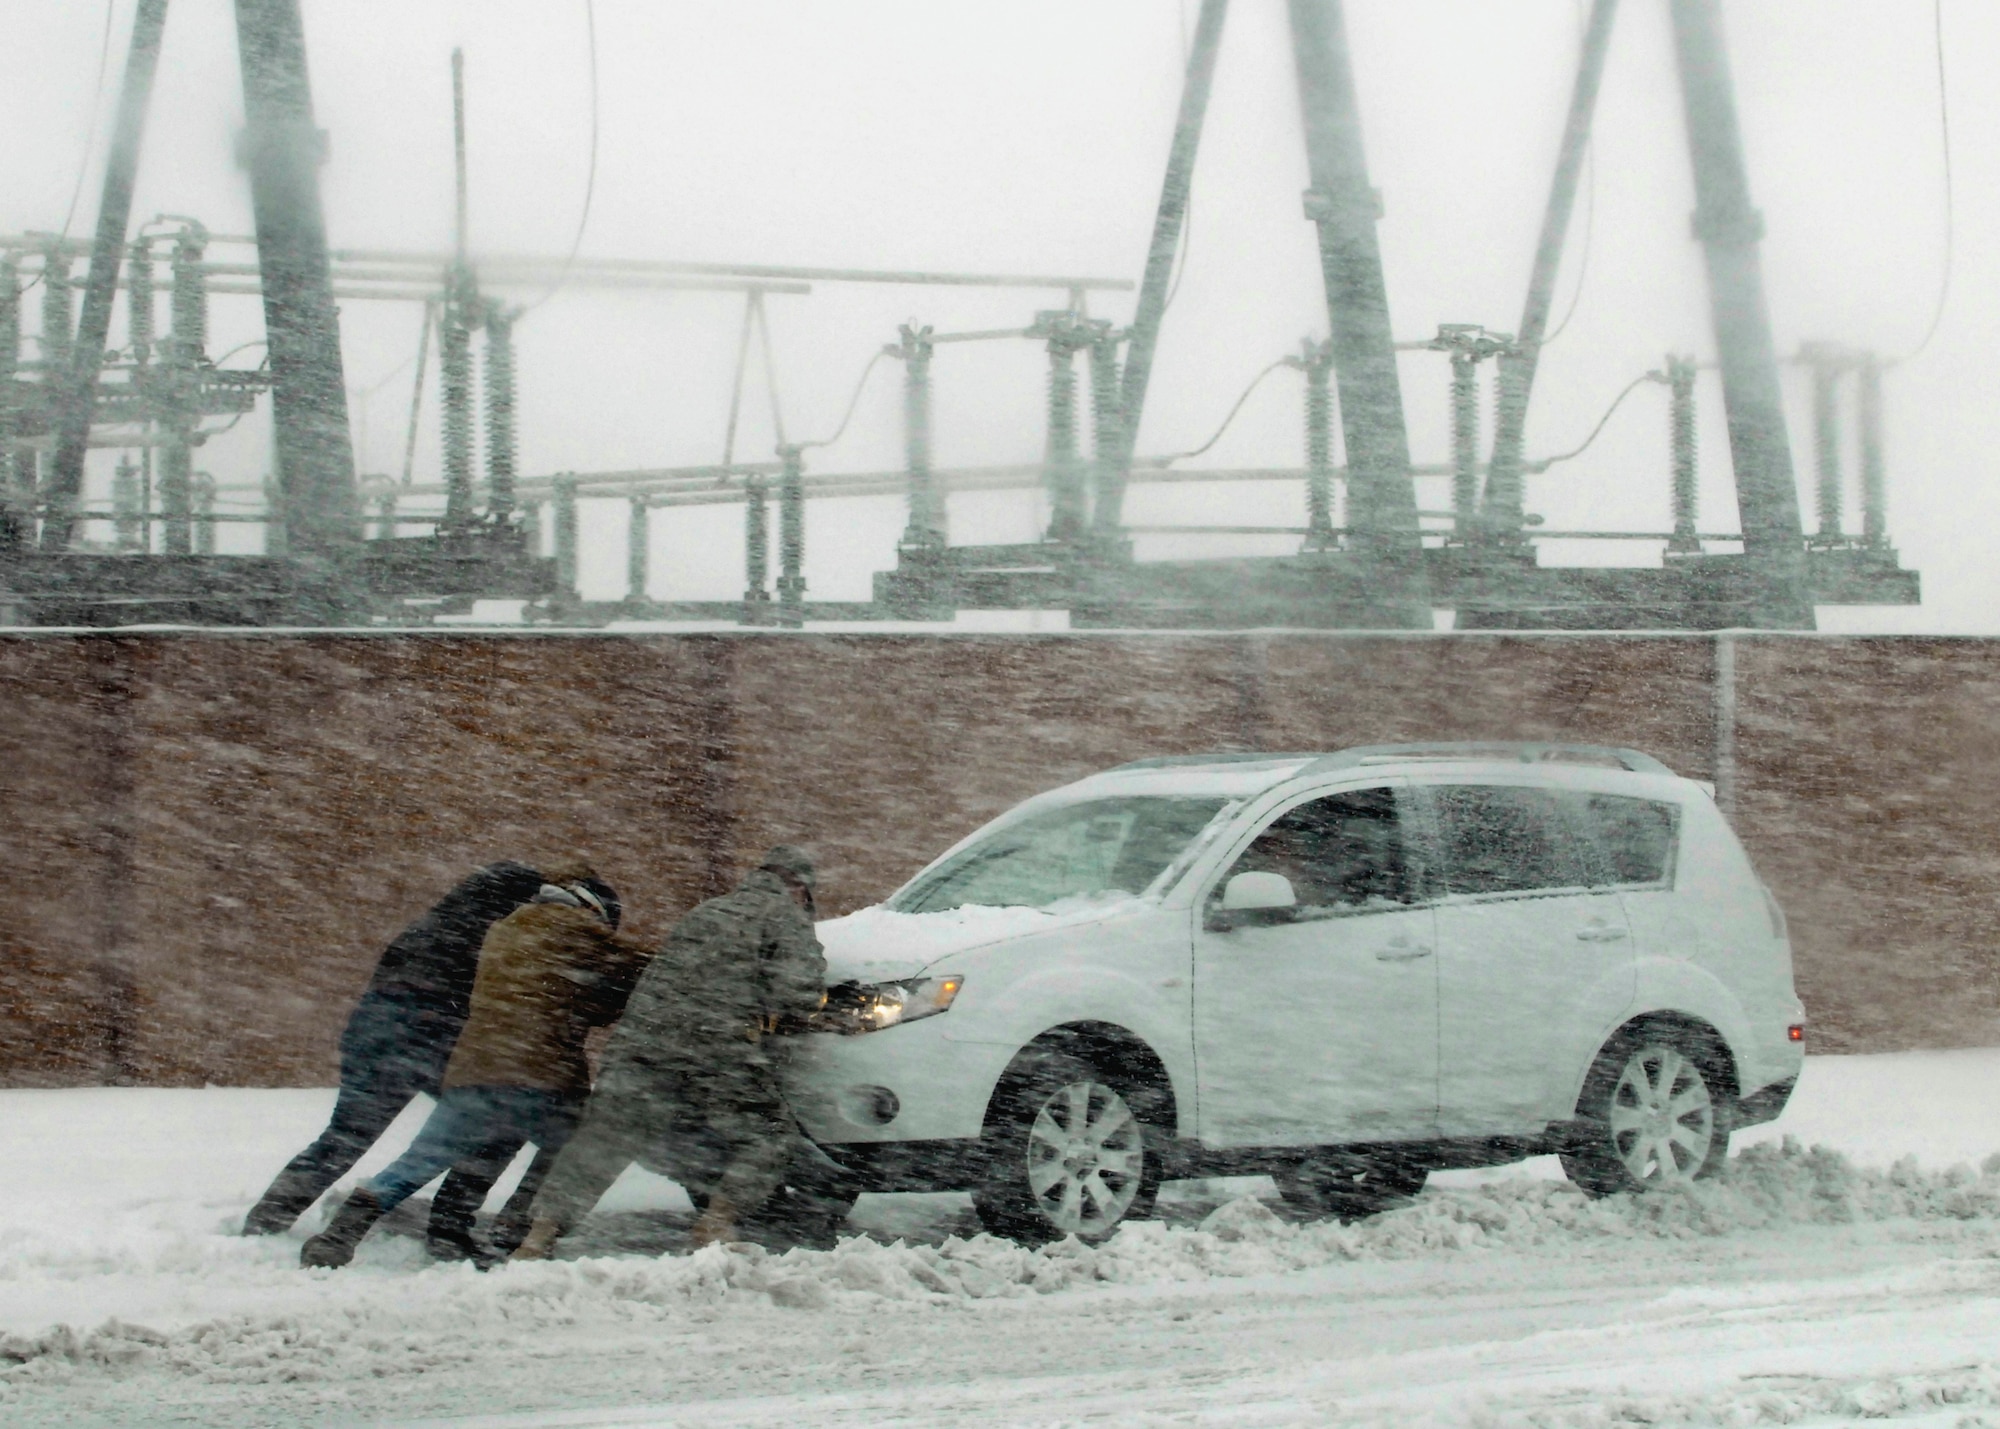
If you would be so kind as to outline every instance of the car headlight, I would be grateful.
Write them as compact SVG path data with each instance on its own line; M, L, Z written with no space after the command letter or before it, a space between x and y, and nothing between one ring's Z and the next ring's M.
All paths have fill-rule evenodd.
M944 1012L949 1009L963 984L961 975L944 975L855 987L850 1006L856 1032L875 1031Z

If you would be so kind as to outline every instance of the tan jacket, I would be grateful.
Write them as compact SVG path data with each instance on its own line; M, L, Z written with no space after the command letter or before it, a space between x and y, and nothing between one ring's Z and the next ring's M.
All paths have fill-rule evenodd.
M471 996L471 1011L444 1075L442 1087L513 1086L581 1094L590 1088L584 1041L590 1028L616 1020L648 954L637 945L620 939L591 911L553 903L525 905L491 927L483 943Z

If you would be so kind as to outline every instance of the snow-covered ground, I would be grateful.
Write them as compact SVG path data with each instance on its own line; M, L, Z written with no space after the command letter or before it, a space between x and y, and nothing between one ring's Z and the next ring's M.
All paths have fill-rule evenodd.
M328 1092L234 1090L0 1091L0 1422L10 1426L448 1423L459 1426L823 1425L1830 1424L1870 1421L2000 1428L2000 1049L1812 1059L1785 1120L1742 1136L1726 1177L1688 1194L1586 1202L1548 1164L1440 1176L1414 1205L1354 1226L1297 1223L1274 1211L1267 1181L1170 1185L1159 1220L1128 1227L1105 1247L1026 1250L978 1235L963 1197L864 1197L853 1237L831 1252L680 1251L689 1207L671 1183L629 1172L566 1260L480 1274L463 1265L430 1266L410 1236L377 1232L345 1272L297 1270L297 1236L250 1242L229 1234L262 1184L321 1124ZM414 1112L360 1168L371 1170L408 1139Z

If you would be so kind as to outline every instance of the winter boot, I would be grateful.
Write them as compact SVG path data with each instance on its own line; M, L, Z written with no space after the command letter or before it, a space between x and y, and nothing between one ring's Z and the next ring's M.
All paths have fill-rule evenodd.
M351 1261L358 1245L376 1221L386 1213L386 1209L373 1191L364 1186L352 1192L325 1231L306 1240L301 1248L301 1266L311 1268L329 1268L345 1266Z
M737 1220L735 1207L726 1196L718 1193L710 1195L706 1206L690 1230L689 1245L691 1250L697 1250L712 1244L729 1242L737 1239Z
M525 1237L512 1252L509 1259L515 1261L537 1261L551 1258L554 1246L561 1234L561 1225L554 1219L536 1219Z
M281 1174L247 1215L242 1230L244 1236L259 1236L283 1234L318 1197L319 1189L310 1184L298 1184L308 1178L295 1178L288 1174Z
M455 1227L440 1227L433 1225L426 1232L426 1250L433 1261L470 1261L477 1269L485 1270L506 1258L506 1250L482 1240L474 1231Z

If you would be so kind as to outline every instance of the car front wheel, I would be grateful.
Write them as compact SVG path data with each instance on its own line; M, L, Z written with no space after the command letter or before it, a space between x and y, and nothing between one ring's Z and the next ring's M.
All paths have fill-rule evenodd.
M1719 1103L1720 1084L1705 1048L1691 1037L1668 1031L1648 1030L1618 1039L1602 1053L1589 1078L1578 1109L1577 1137L1560 1158L1570 1179L1589 1194L1601 1195L1682 1185L1714 1173L1726 1158L1730 1133Z
M1031 1245L1073 1235L1091 1242L1107 1238L1123 1221L1149 1215L1161 1180L1154 1133L1134 1108L1135 1088L1081 1058L1054 1051L1031 1052L994 1100L984 1134L984 1181L974 1194L975 1206L985 1229Z

